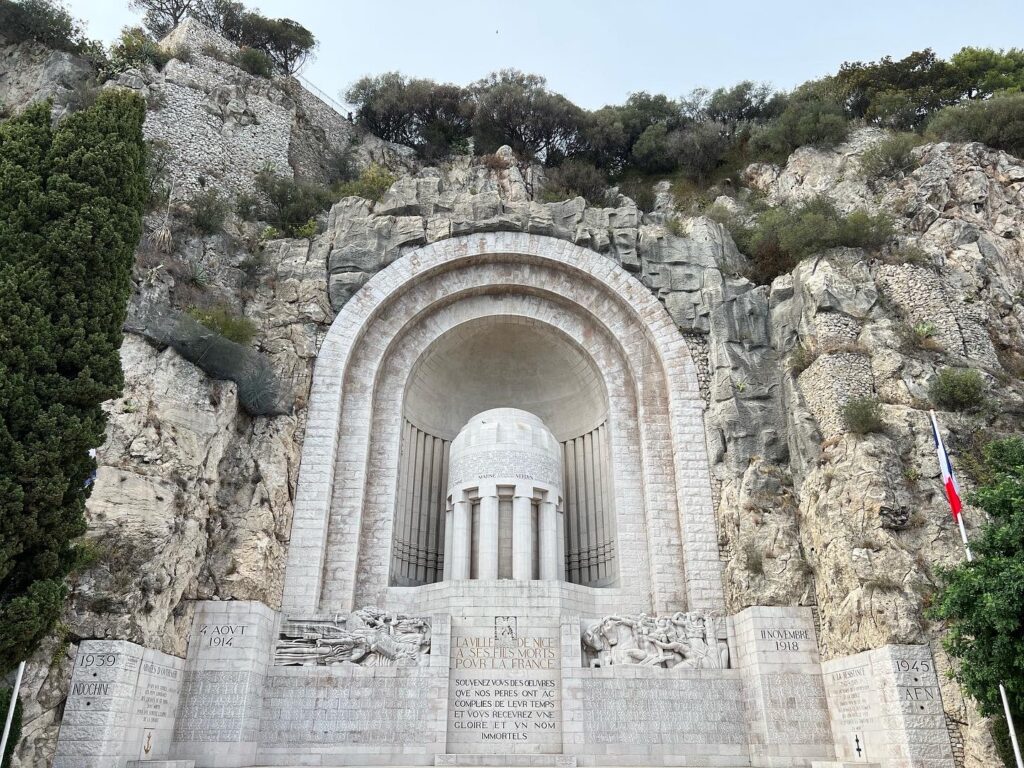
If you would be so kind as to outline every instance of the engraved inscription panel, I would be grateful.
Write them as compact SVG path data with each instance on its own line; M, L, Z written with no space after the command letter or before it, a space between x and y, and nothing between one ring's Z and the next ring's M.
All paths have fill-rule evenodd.
M439 694L426 675L410 670L402 674L389 676L351 675L338 676L329 674L270 677L266 691L264 716L260 727L262 744L269 746L296 744L359 745L396 745L419 743L432 710L432 703Z
M585 743L592 744L746 744L746 734L743 720L742 685L739 679L712 679L690 678L661 679L646 678L594 678L582 680L581 689Z
M539 451L535 452L510 449L496 451L475 451L466 455L453 458L449 470L449 487L481 479L524 480L532 480L558 486L561 482L561 467L557 459Z
M825 697L825 690L820 676L812 674L788 673L772 673L761 676L760 682L766 693L764 701L769 743L791 744L826 744L831 742L832 737Z
M558 638L555 627L543 628L524 626L523 619L512 616L496 616L492 626L454 627L451 644L448 719L448 751L483 753L521 752L557 753L561 751L561 701Z
M182 703L175 725L174 742L243 742L256 740L256 725L252 718L246 716L258 702L253 701L255 695L262 687L265 676L250 672L201 671L186 673L181 693Z
M870 663L862 663L846 669L837 669L828 674L829 688L829 698L834 718L846 727L856 730L863 730L871 717L872 675Z

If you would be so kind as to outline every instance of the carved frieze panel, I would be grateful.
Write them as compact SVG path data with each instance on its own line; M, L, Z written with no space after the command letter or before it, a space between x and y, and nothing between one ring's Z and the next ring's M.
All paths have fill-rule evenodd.
M282 622L274 660L275 666L325 666L347 663L370 667L383 666L409 666L426 665L429 654L431 638L429 619L390 613L371 607L345 614L332 616L290 617Z
M606 616L584 628L582 632L582 643L586 664L595 668L621 664L666 668L681 666L693 668L729 668L729 653L725 618L713 612L701 611L675 612L669 616L651 616L646 614Z

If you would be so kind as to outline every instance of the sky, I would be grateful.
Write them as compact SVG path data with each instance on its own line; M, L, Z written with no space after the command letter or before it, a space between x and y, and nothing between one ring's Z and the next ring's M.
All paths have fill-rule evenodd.
M929 46L945 57L965 46L1004 48L1024 46L1024 2L1020 0L862 0L858 2L777 0L704 0L700 3L666 0L443 0L334 1L324 0L264 0L246 3L271 17L289 17L308 27L321 42L315 59L301 74L335 99L360 76L396 70L408 75L467 85L500 68L511 67L547 77L549 86L586 109L623 102L629 93L642 90L677 97L697 87L728 86L745 79L764 81L787 90L803 82L835 71L843 61L870 61L889 54L897 58ZM87 22L88 35L111 42L122 26L138 22L138 15L128 9L126 0L68 0L71 13Z

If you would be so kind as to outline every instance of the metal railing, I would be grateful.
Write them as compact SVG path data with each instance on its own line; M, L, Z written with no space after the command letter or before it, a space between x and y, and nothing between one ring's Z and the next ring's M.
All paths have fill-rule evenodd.
M311 93L333 109L342 117L347 117L352 110L333 98L302 75L297 73L294 77Z

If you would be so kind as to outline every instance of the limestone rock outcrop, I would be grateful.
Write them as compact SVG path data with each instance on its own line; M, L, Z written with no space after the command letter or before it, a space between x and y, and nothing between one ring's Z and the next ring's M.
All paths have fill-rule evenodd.
M79 96L78 91L83 88L94 75L93 67L84 58L61 51L55 51L35 43L14 44L8 41L0 29L0 116L15 113L30 103L52 98L54 116L62 115Z

